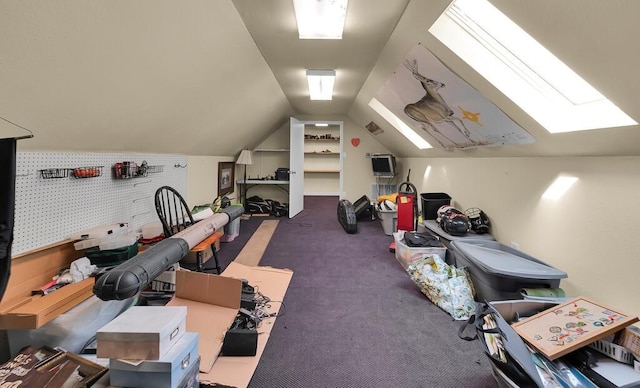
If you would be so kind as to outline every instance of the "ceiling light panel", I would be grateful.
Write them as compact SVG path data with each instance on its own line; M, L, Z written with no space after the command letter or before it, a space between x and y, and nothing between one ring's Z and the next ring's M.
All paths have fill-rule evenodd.
M308 83L310 98L312 100L332 100L333 89L335 80L335 70L307 70L306 73Z
M345 22L348 0L293 0L299 35L299 39L342 39L342 36Z
M486 0L455 0L428 30L432 34L550 132L555 133L633 125L638 124L545 48L515 23Z

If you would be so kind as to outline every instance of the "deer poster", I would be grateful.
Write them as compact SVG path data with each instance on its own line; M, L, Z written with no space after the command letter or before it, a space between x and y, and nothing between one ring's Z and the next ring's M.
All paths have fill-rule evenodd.
M377 94L375 98L433 146L449 150L494 146L509 144L524 144L536 142L534 138L507 116L489 100L441 63L432 53L419 43L407 56Z

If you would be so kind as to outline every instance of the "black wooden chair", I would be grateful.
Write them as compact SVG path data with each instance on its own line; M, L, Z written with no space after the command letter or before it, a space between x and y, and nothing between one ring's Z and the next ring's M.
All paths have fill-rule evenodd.
M163 228L164 236L167 238L187 228L195 223L192 214L183 197L173 188L169 186L163 186L158 188L155 194L155 203L156 211ZM201 272L215 269L219 275L221 273L216 246L224 235L222 231L216 231L189 251L194 252L196 256L195 270ZM203 257L205 250L211 247L215 264L215 268L205 268L203 262Z

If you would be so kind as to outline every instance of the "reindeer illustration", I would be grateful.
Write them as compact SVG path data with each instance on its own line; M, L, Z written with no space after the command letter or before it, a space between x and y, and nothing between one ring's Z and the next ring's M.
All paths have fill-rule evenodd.
M472 140L470 132L465 125L461 118L454 116L454 112L439 93L438 90L446 85L445 84L428 78L422 75L418 71L417 59L410 60L406 59L404 63L405 66L421 84L426 92L425 96L416 102L405 106L404 111L409 117L421 124L422 129L429 133L444 149L453 148L460 148L477 145L485 143ZM437 127L443 124L449 124L462 135L467 141L460 143L452 139L451 135L448 136ZM436 134L445 139L452 145L446 145Z

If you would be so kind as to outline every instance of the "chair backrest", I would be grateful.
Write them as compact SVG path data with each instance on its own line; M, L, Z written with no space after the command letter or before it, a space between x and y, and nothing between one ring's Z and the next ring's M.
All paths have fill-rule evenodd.
M158 188L155 194L155 205L157 214L162 225L165 237L169 237L176 233L181 231L194 224L194 220L184 198L173 188L169 186L163 186Z

